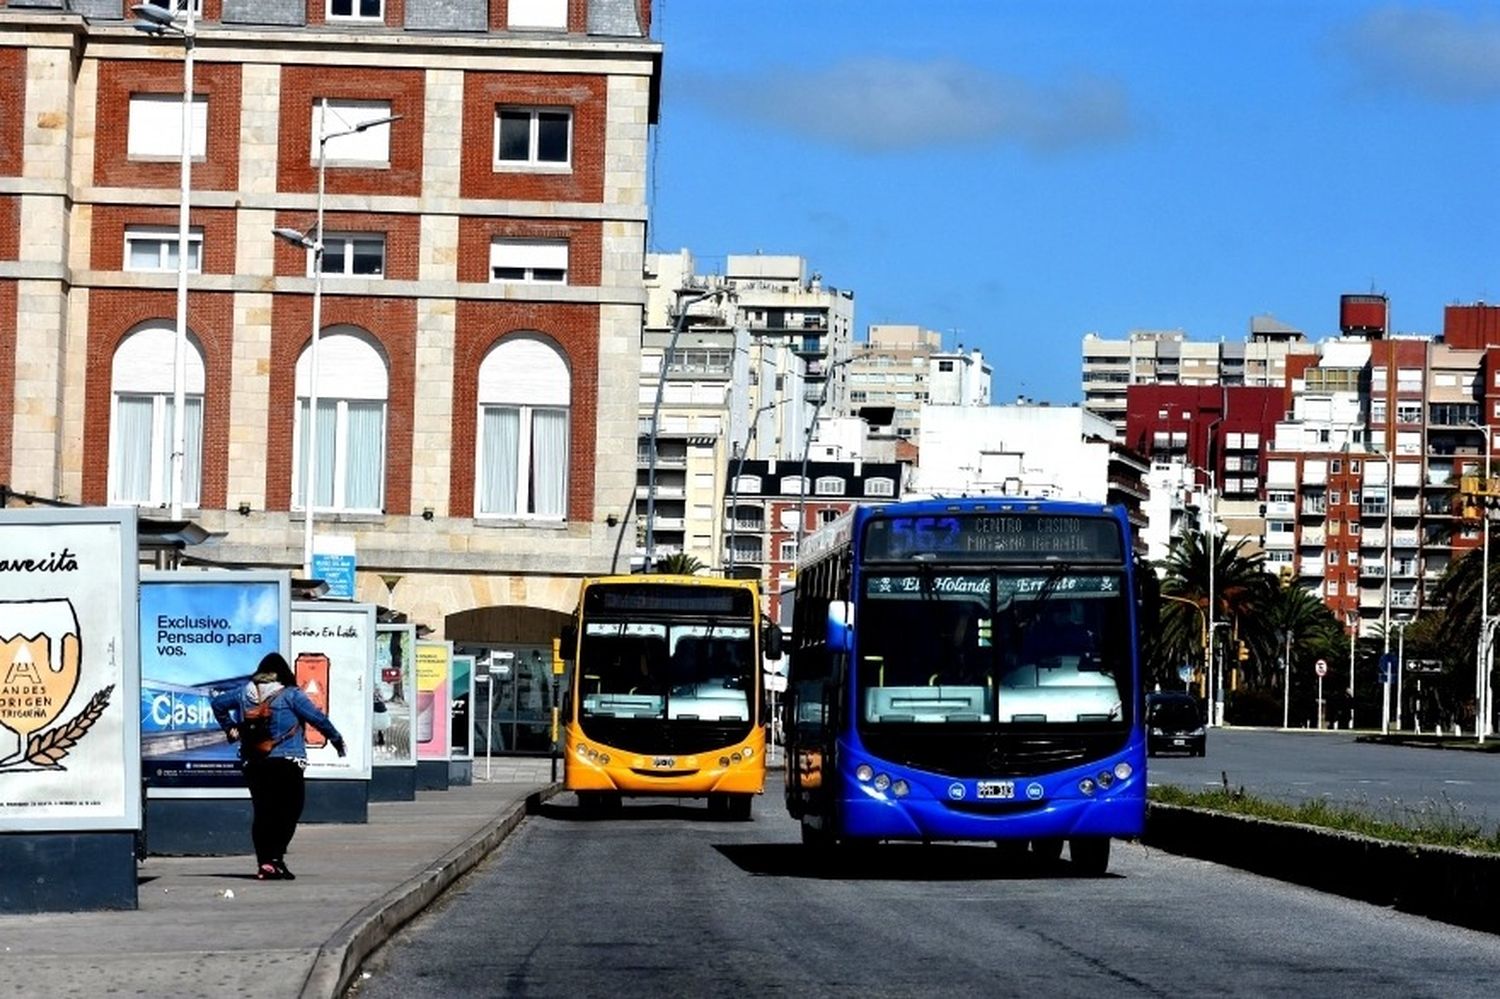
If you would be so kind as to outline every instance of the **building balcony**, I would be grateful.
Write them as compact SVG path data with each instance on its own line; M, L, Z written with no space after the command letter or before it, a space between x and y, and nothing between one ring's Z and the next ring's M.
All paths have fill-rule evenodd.
M1265 516L1283 518L1290 517L1296 515L1296 504L1289 502L1281 502L1269 502L1265 504Z
M1322 578L1324 574L1321 558L1303 558L1299 566L1298 575L1307 578Z
M655 491L657 500L668 499L685 499L685 486L677 485L665 485L657 483ZM651 490L647 485L638 485L635 493L637 500L650 500Z
M1363 533L1360 544L1364 548L1375 548L1384 549L1386 542L1386 532L1382 529L1367 530Z
M1418 568L1415 562L1405 561L1396 561L1392 563L1391 574L1392 578L1413 579L1419 578L1419 573Z
M1420 537L1418 532L1414 531L1394 531L1392 537L1392 546L1398 548L1417 548L1420 544Z
M1379 561L1364 561L1360 567L1359 574L1362 579L1367 578L1384 578L1385 574L1384 567Z
M1323 546L1326 542L1326 537L1324 528L1320 527L1304 527L1301 532L1300 545L1304 547L1313 546Z
M1418 593L1414 590L1393 590L1390 596L1390 604L1393 609L1416 609L1418 605ZM1429 602L1428 606L1434 606Z
M685 530L685 518L679 517L666 517L657 515L654 521L654 529L656 533L667 532L675 532L679 533Z
M1417 517L1421 514L1422 508L1419 500L1394 500L1391 508L1393 516L1399 518L1412 518Z
M1280 532L1272 534L1268 533L1264 538L1262 544L1265 549L1290 549L1294 547L1294 535L1290 532Z

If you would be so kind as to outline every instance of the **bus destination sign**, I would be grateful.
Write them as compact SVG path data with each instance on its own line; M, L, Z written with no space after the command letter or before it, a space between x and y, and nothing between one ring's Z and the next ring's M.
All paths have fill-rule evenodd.
M1067 560L1076 559L1120 561L1123 557L1121 532L1116 521L1105 517L1060 515L1023 512L1019 513L960 513L910 517L885 517L872 519L866 527L863 549L866 560L902 560L926 554L940 559L993 562Z
M752 597L747 590L711 587L627 584L590 585L585 592L584 609L586 614L635 614L674 613L688 615L709 615L749 616L753 609Z

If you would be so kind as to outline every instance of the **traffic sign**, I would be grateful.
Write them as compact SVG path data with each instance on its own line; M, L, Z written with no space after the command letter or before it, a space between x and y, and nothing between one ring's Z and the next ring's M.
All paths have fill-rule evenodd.
M1397 669L1397 658L1394 654L1384 653L1379 659L1380 682L1386 684L1393 682Z
M1318 677L1322 677L1326 676L1328 669L1328 665L1325 659L1319 658L1315 664L1315 672Z

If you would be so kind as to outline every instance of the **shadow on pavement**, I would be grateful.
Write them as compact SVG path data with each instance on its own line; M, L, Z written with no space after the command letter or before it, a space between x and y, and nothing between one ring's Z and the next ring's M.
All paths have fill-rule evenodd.
M765 844L716 844L715 849L746 873L757 876L843 880L924 881L1021 880L1084 877L1069 861L1049 862L1026 854L1005 850L989 844L886 844L843 847L831 852L819 851L794 843ZM1104 874L1104 881L1120 876Z

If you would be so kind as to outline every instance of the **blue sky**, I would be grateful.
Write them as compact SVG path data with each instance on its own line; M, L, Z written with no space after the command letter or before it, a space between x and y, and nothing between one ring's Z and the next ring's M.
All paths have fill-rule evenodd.
M279 650L281 644L280 591L278 583L167 582L142 582L140 593L142 675L145 680L191 685L252 673L265 653ZM171 636L220 636L223 642L184 642L172 638L162 639L159 624L162 615L170 620L187 618L224 623L195 627L168 627ZM167 647L182 649L182 655L167 654ZM230 636L240 636L238 644L229 645Z
M872 322L913 323L946 332L946 346L980 347L995 368L995 399L1080 400L1080 338L1091 330L1116 339L1132 329L1180 329L1196 340L1244 339L1252 315L1269 313L1318 339L1335 333L1339 294L1386 292L1398 332L1439 332L1445 304L1500 299L1500 5L1492 3L1377 3L1336 0L1024 2L1020 0L799 0L655 0L655 34L665 45L662 110L652 154L650 250L692 249L702 271L717 272L729 252L799 253L829 284L854 291L857 339Z

